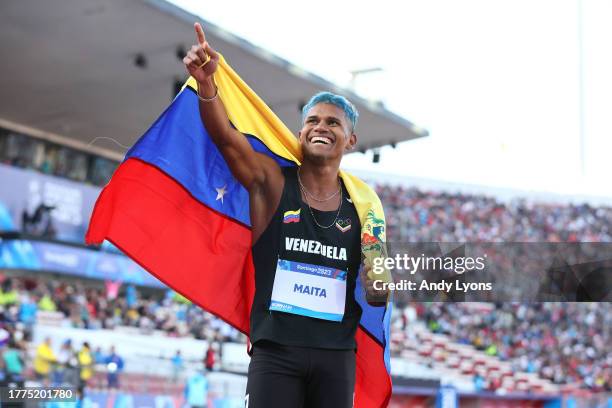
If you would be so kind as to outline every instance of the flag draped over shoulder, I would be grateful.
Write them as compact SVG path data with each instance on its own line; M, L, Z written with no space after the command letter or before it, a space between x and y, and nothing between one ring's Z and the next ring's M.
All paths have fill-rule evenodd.
M251 237L248 193L232 175L222 156L209 136L201 121L195 81L191 77L172 103L130 150L97 200L86 236L87 244L109 240L140 265L167 285L203 308L215 314L248 336L250 310L255 291L254 268L251 256ZM246 136L254 149L275 159L280 166L295 166L301 162L300 144L292 133L221 57L214 79L232 125ZM391 394L389 354L389 333L390 303L385 307L370 306L366 301L364 291L358 278L355 296L363 311L357 334L357 363L355 393L355 408L386 407ZM367 257L384 256L385 224L382 206L374 191L358 178L341 171L341 175L360 218L362 250ZM391 280L386 273L383 280Z

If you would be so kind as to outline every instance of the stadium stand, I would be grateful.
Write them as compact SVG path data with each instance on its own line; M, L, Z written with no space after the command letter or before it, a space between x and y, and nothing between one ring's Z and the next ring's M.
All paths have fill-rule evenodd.
M470 383L478 389L509 392L516 391L544 392L569 391L580 388L589 389L596 392L610 391L612 362L609 351L611 305L607 303L550 303L533 304L447 303L417 303L406 306L401 316L396 321L392 335L393 353L404 358L434 368L445 376L455 377L458 382Z
M612 242L612 207L593 207L586 203L566 205L551 203L536 203L523 198L518 198L510 202L501 201L492 196L426 191L398 186L378 185L377 191L385 208L389 226L388 240L398 242Z

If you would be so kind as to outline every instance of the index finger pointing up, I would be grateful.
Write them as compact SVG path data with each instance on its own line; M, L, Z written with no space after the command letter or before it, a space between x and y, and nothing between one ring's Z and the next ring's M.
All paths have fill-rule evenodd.
M198 24L197 21L194 25L199 45L204 44L205 40L205 35L202 27L199 22Z

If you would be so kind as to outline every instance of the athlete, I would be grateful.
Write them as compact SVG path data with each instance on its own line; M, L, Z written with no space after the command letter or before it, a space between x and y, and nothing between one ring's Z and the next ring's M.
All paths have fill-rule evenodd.
M231 126L213 78L220 56L207 42L201 24L195 23L197 44L192 47L183 60L189 74L197 81L200 113L205 127L227 163L232 173L249 193L256 290L250 318L250 340L253 345L245 401L248 408L302 407L339 408L352 407L355 376L355 334L362 312L353 296L361 262L360 223L355 208L339 176L339 166L344 153L353 149L357 141L355 130L358 114L354 106L344 97L325 92L315 95L303 109L303 123L298 135L303 155L301 167L282 168L271 158L254 150L244 135ZM386 299L386 293L375 290L365 268L361 277L370 299Z

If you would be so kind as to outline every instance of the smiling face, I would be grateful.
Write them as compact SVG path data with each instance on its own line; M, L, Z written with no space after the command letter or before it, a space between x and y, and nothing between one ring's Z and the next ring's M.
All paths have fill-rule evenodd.
M341 159L345 151L352 149L356 142L356 135L354 134L350 123L342 109L332 104L324 103L319 103L311 108L308 112L299 135L302 150L305 158L314 159L318 161L325 160Z

